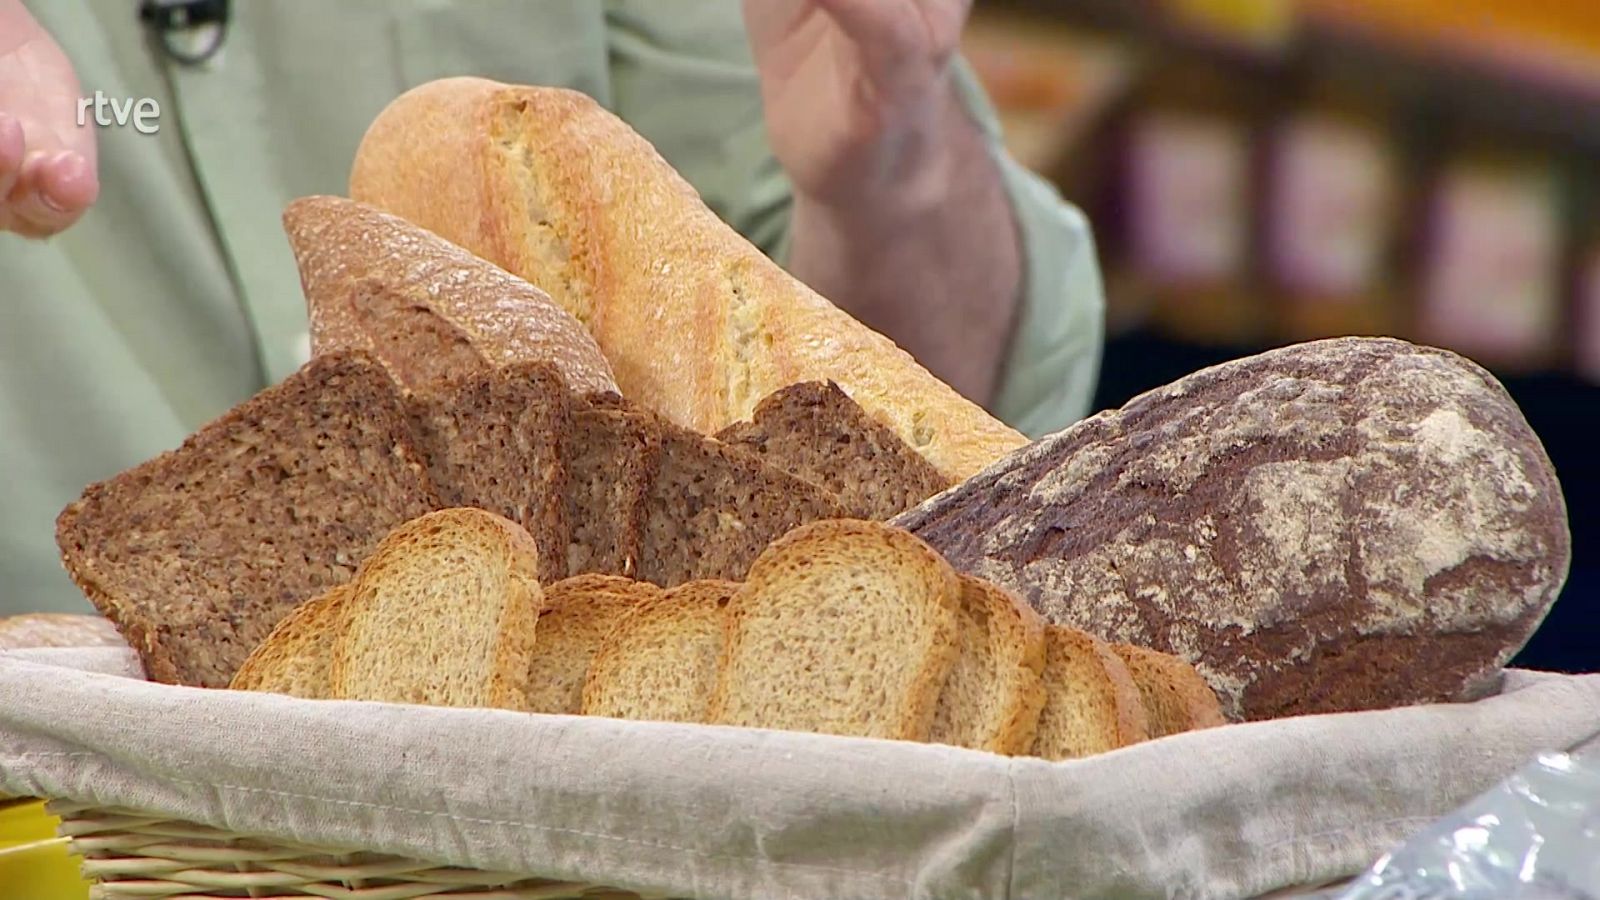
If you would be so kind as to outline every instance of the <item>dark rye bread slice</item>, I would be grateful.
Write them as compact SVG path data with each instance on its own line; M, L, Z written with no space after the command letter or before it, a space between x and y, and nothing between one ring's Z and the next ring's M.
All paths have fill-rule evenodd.
M832 491L850 517L885 520L953 485L925 459L909 447L891 428L875 420L831 380L792 384L764 398L755 408L750 421L730 425L716 435L719 440L750 451L766 463Z
M947 556L956 567L1011 588L1053 622L1073 625L1107 640L1170 652L1192 663L1215 689L1230 720L1471 699L1496 689L1502 669L1542 621L1567 577L1571 548L1565 502L1547 453L1511 398L1488 372L1458 355L1391 339L1343 338L1302 343L1209 368L1054 434L896 519Z
M582 397L575 402L567 463L566 513L570 528L567 561L567 575L600 574L634 577L638 569L645 496L659 458L660 432L652 416L627 407L617 395L608 393Z
M100 612L109 618L140 656L151 680L183 685L224 689L252 650L299 604L350 580L359 564L393 527L438 507L440 502L420 462L398 388L381 365L363 351L325 354L198 430L179 447L89 489L58 516L57 539L68 572Z
M566 576L569 530L566 502L568 436L572 428L571 395L554 364L534 361L447 378L427 394L413 395L410 403L431 477L445 506L480 508L520 524L536 541L539 558L539 579L548 584Z
M658 415L651 415L661 446L644 496L638 579L669 588L695 580L742 580L750 567L770 543L796 527L822 519L845 518L842 507L827 490L768 465L747 452L673 423Z

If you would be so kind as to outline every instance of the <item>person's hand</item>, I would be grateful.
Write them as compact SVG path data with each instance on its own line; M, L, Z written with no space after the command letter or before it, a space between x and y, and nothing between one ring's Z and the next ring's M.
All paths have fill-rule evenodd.
M945 132L943 118L956 108L947 65L956 52L973 0L743 0L743 13L759 75L770 140L775 154L798 191L824 203L847 201L859 192L877 187L897 172L918 169L924 158L935 153Z
M99 189L94 128L77 126L78 79L62 49L16 0L0 0L0 230L38 238L54 235L74 224L97 198Z

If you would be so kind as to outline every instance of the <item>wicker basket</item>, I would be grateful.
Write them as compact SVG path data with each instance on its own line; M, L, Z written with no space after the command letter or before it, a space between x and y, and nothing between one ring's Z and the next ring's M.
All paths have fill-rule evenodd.
M91 900L219 900L226 897L271 900L314 897L338 900L666 900L601 886L552 881L518 873L489 872L434 864L350 849L321 848L247 837L198 824L78 804L51 801L46 809L61 820L58 832L82 862L82 874L91 884Z

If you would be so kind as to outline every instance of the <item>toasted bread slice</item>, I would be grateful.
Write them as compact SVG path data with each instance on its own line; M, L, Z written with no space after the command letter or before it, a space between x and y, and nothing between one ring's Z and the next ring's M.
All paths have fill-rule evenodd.
M825 488L838 499L847 517L887 520L952 485L934 466L910 447L887 425L873 418L831 380L795 383L771 394L757 404L750 420L729 426L715 435L721 441L748 450L771 466Z
M1149 720L1138 689L1123 660L1104 643L1080 630L1049 623L1046 627L1046 661L1043 678L1047 698L1040 715L1032 755L1054 760L1084 757L1124 747L1149 738Z
M960 583L953 569L927 545L905 531L872 521L835 519L812 523L790 531L759 556L729 607L728 634L707 721L717 724L905 740L926 740L933 724L936 703L958 653Z
M660 595L659 587L620 576L591 574L567 578L547 588L538 627L538 640L528 668L525 709L534 713L580 715L583 689L592 660L611 629L638 605Z
M730 581L704 580L682 584L642 603L623 616L604 639L590 666L583 690L582 714L638 720L704 722L724 643L726 607L739 585Z
M961 574L960 653L939 699L930 741L1009 755L1030 752L1045 698L1042 676L1045 663L1045 622L1041 616L1009 592L985 580Z
M1130 644L1111 644L1110 648L1123 660L1139 690L1149 717L1151 738L1226 724L1218 696L1194 666L1177 656Z
M305 699L325 699L331 697L330 666L342 606L353 593L353 583L347 583L302 604L282 620L244 662L230 683L230 689L278 693Z
M442 706L521 709L543 591L537 579L538 550L528 532L504 517L478 508L450 508L419 517L392 531L362 566L349 599L341 607L330 665L330 692L335 698Z
M351 579L357 566L393 527L439 507L439 499L423 468L398 386L371 355L353 351L320 355L279 384L265 390L198 430L177 448L88 489L57 518L57 538L67 570L100 612L108 617L138 653L152 681L224 689L249 653L299 604Z
M565 577L570 532L566 513L567 443L571 425L571 397L556 368L549 363L523 363L446 380L438 385L434 394L413 399L411 405L432 479L445 506L482 508L512 520L529 532L541 552L539 576L542 583L550 584Z
M653 415L660 442L659 459L646 492L639 562L639 578L668 588L693 580L742 580L757 556L772 542L800 524L843 516L843 509L826 490L761 462L753 455Z

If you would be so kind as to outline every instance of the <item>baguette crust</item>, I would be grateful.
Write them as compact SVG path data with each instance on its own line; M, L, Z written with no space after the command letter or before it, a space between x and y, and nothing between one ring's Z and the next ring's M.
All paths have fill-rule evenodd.
M348 348L372 350L408 390L425 393L445 379L477 370L533 362L553 362L569 388L582 393L617 390L608 362L582 325L533 285L413 224L365 204L338 197L315 195L297 199L286 207L282 221L297 261L310 318L313 354Z
M1028 441L927 372L910 355L808 289L719 219L680 175L634 129L581 93L565 89L512 86L477 77L431 81L398 97L373 121L357 153L350 184L351 196L407 219L538 285L587 326L609 359L623 394L654 408L677 423L709 434L749 417L760 399L794 382L832 380L952 481L964 480Z

